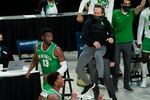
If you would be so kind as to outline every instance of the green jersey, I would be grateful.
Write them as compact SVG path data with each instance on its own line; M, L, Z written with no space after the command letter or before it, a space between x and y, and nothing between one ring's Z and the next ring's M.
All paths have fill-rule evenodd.
M97 0L97 4L98 4L104 7L105 9L109 4L109 0Z
M45 51L44 52L42 45L43 47L43 42L39 42L37 46L37 50L36 50L38 57L38 59L41 65L42 72L45 76L46 75L52 72L56 72L60 67L60 64L58 58L54 56L54 51L57 45L56 44L52 42L49 48Z
M126 14L124 14L120 11L122 10L115 10L113 13L113 15L112 22L115 33L116 44L117 43L125 43L133 41L133 37L132 24L133 21L135 16L134 14L134 10L128 10L130 11Z
M46 97L44 97L44 100L47 100L48 95L55 94L61 99L58 100L62 100L62 97L60 93L59 93L55 90L51 88L52 89L47 90L49 91L43 91L46 92L47 96L46 94Z

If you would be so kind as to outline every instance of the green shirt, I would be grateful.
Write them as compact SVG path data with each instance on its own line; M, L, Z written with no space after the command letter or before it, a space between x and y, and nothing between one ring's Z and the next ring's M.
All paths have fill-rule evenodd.
M115 33L116 44L117 43L125 43L133 41L133 37L132 24L133 21L135 16L133 8L132 10L128 10L130 11L126 14L122 14L121 10L115 10L113 13L112 23Z
M54 51L57 45L55 43L51 42L51 44L49 48L45 51L44 52L42 45L43 47L43 42L39 42L37 46L37 48L36 52L38 56L38 59L40 63L43 75L46 75L50 73L55 72L60 68L60 64L58 58L54 56ZM46 79L44 82L43 80L43 88L46 90L50 89L52 87L47 83Z
M45 51L44 51L42 47L43 43L41 42L39 42L37 48L37 52L36 50L38 57L38 59L41 65L42 72L45 76L46 75L52 72L56 72L60 67L59 59L58 58L54 56L54 51L57 45L56 44L52 42L49 48Z
M47 100L48 95L54 94L58 95L60 99L58 100L62 100L62 98L61 94L57 92L57 91L53 89L49 89L48 91L43 91L46 92L47 96L43 98L45 99L43 100Z

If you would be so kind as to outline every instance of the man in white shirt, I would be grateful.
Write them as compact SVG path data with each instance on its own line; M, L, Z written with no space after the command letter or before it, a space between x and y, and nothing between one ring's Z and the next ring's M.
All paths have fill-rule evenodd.
M148 71L147 67L147 63L150 59L149 57L150 55L150 0L149 1L149 7L148 7L142 11L140 16L138 29L137 42L137 47L140 48L142 47L142 68L141 66L142 70L142 74L143 80L142 79L141 87L147 87L147 69ZM144 38L142 42L142 36L144 32Z

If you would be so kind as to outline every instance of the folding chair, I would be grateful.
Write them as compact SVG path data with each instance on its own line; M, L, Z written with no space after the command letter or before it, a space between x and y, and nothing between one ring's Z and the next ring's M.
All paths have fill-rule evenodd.
M31 56L26 56L28 57L23 56L23 54L33 54L34 50L35 43L36 45L38 42L38 40L17 40L17 43L16 41L18 52L19 60L24 60L26 62L30 62L32 58Z
M72 88L71 81L75 81L74 80L70 78L69 70L67 69L66 73L65 71L63 78L64 76L64 86L62 90L62 99L64 100L64 97L67 96L71 96L72 92ZM69 93L65 93L66 91L65 92L66 86L66 82L68 82L69 88Z

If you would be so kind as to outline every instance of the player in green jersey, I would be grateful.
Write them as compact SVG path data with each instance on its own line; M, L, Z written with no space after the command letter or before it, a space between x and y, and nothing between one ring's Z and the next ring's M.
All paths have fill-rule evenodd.
M56 72L56 71L60 73L62 76L63 74L67 69L67 64L66 59L63 53L62 49L53 42L52 43L53 39L53 32L52 30L48 28L44 28L43 30L42 28L41 36L42 42L40 42L36 45L34 49L34 53L32 61L28 70L26 74L26 77L29 78L30 73L34 67L36 67L38 65L38 61L40 63L42 71L43 77L43 89L46 90L50 88L50 85L48 85L47 80L47 76L49 73Z
M137 47L140 48L142 48L142 67L141 65L142 71L142 78L143 76L142 80L141 87L147 87L147 70L148 72L147 65L147 61L148 63L150 59L149 55L150 57L150 0L149 1L149 7L148 7L141 12L140 16L138 29L137 40L137 45L138 43ZM142 42L142 37L144 34L144 38Z
M62 96L59 92L60 90L64 85L64 78L62 78L62 76L58 73L60 72L52 72L52 73L48 75L47 79L48 83L49 84L53 87L47 90L43 91L44 95L42 96L40 95L38 99L39 100L62 100ZM71 100L77 100L77 95L74 91L71 96Z

